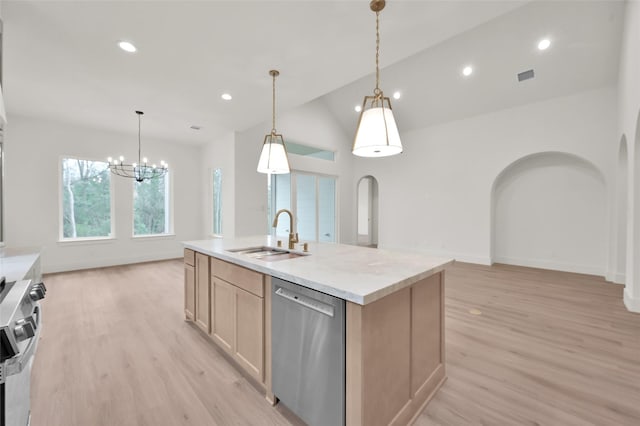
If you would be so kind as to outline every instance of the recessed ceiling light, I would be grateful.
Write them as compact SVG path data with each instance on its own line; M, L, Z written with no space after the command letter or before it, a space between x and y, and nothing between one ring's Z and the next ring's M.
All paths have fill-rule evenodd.
M550 47L551 42L550 41L550 40L545 38L545 39L540 40L537 47L538 47L539 50L545 50Z
M230 94L226 93L222 94L221 97L222 99L227 101L232 100L232 96Z
M361 112L362 110L362 106L358 105L356 105L354 109L357 112Z
M123 50L127 52L132 53L137 51L137 48L131 43L127 41L120 41L118 44L119 47Z
M465 76L470 76L473 72L473 68L471 66L467 66L462 70L462 74Z
M397 100L398 99L400 99L401 95L402 94L398 91L397 91L393 93L393 98Z

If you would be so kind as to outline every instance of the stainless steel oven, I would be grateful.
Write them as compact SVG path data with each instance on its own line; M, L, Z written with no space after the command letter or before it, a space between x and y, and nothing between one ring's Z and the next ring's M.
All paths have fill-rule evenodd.
M42 319L40 305L38 301L44 297L46 289L43 283L33 283L30 279L11 283L4 283L4 287L0 293L0 426L27 426L30 422L30 382L31 370L41 330Z

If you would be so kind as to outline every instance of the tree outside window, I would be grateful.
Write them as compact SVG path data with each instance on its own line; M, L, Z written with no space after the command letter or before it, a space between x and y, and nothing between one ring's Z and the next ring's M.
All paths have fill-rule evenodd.
M134 182L134 236L154 235L167 234L170 232L169 212L169 174L167 174L162 178L146 179L142 182Z
M111 233L111 198L110 175L107 162L103 162L77 159L73 158L63 158L62 163L62 239L110 237Z

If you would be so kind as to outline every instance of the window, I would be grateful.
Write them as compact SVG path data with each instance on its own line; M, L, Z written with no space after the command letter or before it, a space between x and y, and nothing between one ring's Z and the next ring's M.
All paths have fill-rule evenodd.
M336 177L293 172L289 174L272 175L268 186L269 200L269 228L277 211L284 208L291 210L294 215L296 227L300 240L327 242L336 242ZM280 216L275 235L288 235L290 231L288 217Z
M287 154L292 154L330 161L335 161L335 152L309 146L293 142L286 142Z
M212 192L212 232L214 236L222 236L222 200L221 196L222 186L222 170L218 168L213 171Z
M111 198L111 186L110 173L106 162L95 161L72 158L62 158L62 165L61 196L62 201L61 224L61 239L101 238L110 237L112 233L111 213L112 209Z
M167 234L171 233L170 224L170 197L169 172L164 177L151 179L146 179L142 182L134 181L134 236L149 236Z

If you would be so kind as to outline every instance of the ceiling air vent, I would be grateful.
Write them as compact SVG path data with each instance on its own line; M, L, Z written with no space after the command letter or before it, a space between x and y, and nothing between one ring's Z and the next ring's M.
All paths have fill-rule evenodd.
M519 83L520 82L534 78L534 70L532 69L520 73L517 75Z

